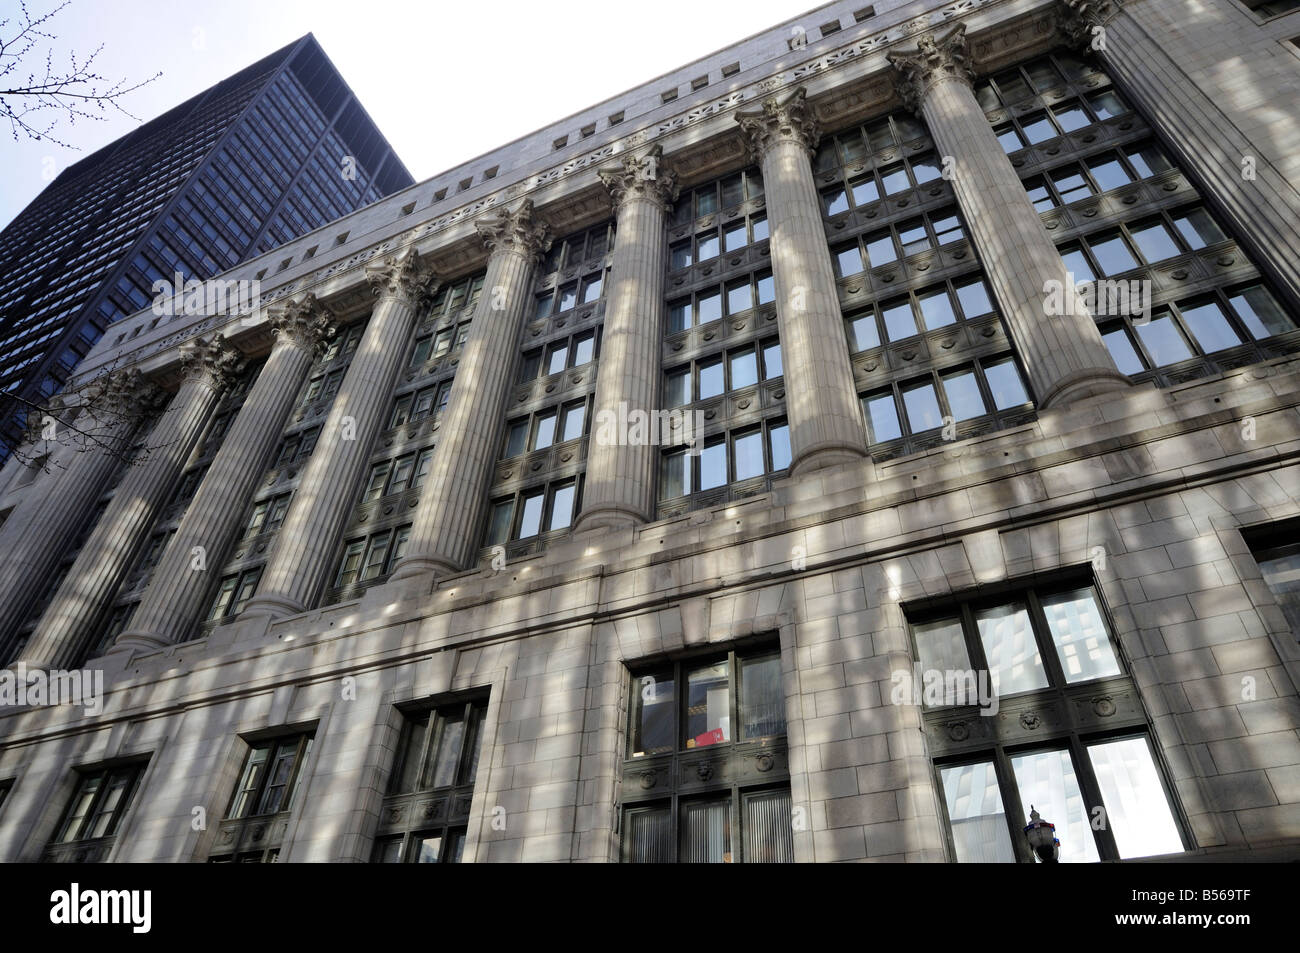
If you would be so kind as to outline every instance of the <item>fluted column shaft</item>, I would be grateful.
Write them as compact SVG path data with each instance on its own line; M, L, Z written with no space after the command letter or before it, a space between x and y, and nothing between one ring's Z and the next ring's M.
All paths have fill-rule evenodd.
M183 356L184 378L168 407L150 433L147 458L127 472L38 625L21 659L33 667L64 667L74 661L120 587L146 537L171 494L185 464L224 390L228 387L241 362L237 353L218 336L211 343L202 342Z
M302 382L323 339L330 333L329 315L309 294L305 301L293 303L270 319L277 339L179 525L167 545L126 631L118 637L115 648L154 648L183 640L201 615L210 592L211 571L220 571L234 540L248 500L276 448ZM196 553L201 550L203 559L196 563Z
M662 167L658 148L645 156L626 160L623 165L599 172L612 194L616 210L616 233L606 301L593 419L626 419L627 414L641 410L652 416L658 405L663 328L666 251L666 212L677 194L675 173ZM635 525L652 519L655 511L655 476L658 448L645 441L603 441L594 435L589 441L581 512L574 528Z
M503 212L497 219L478 224L479 233L492 249L485 278L485 292L479 299L457 369L456 380L440 423L441 438L434 450L430 472L417 509L406 553L393 574L394 580L429 572L454 572L465 567L477 546L485 496L499 447L498 437L505 413L522 326L531 296L531 283L536 256L550 246L548 225L532 221L532 202L527 202L515 213Z
M63 554L89 518L96 503L122 459L141 416L160 395L156 388L144 381L138 371L111 373L103 384L93 389L79 413L75 407L62 416L69 425L57 425L58 437L37 446L36 455L49 453L49 473L41 484L38 495L32 494L0 529L0 647L26 619L34 600L41 595L42 584L56 569Z
M760 112L742 113L737 117L749 140L751 152L761 163L771 236L770 240L792 457L791 472L795 474L867 457L868 447L862 412L858 403L833 268L809 156L820 135L800 90L784 102L768 101Z
M429 285L430 277L420 266L413 249L367 269L367 276L379 296L361 341L323 425L317 447L307 463L255 593L244 612L277 616L301 612L315 600L333 567L336 543L355 501L357 488L375 440L389 411L396 378L405 357L419 299Z
M1118 371L1083 300L1074 295L1067 268L975 96L966 62L964 27L958 26L940 41L923 37L917 54L889 54L900 75L900 89L905 100L924 117L940 155L954 157L955 165L951 181L963 216L1001 312L1041 408L1064 405L1080 399L1130 386L1128 379ZM1072 306L1056 307L1053 300L1072 301ZM1060 288L1057 299L1048 291Z

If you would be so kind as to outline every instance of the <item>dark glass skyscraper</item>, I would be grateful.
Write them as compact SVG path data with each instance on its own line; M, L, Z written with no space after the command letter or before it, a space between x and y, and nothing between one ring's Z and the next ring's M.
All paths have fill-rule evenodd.
M181 274L200 281L414 183L412 177L310 33L64 170L0 235L0 460L6 458L18 441L29 410L61 389L72 369L113 321L146 307L153 298L152 283Z

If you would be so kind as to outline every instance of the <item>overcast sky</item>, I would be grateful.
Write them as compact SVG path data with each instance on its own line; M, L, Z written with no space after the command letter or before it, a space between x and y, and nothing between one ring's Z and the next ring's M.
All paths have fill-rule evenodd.
M467 0L207 0L74 0L48 24L57 68L72 50L81 56L105 44L95 65L106 78L136 81L162 70L163 77L124 99L124 105L141 120L149 120L309 31L313 33L418 181L818 5L817 0ZM0 146L0 223L8 224L60 170L138 126L136 120L109 112L105 122L62 123L54 134L78 149L11 138L5 128ZM33 15L53 8L60 0L27 0ZM0 0L0 18L15 15L18 0Z

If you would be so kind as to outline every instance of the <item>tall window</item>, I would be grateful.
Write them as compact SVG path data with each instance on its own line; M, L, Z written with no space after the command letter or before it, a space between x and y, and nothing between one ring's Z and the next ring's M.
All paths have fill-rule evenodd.
M217 835L217 843L210 861L247 863L276 862L279 857L289 816L313 742L313 734L309 732L250 742L238 782Z
M1032 809L1056 826L1063 862L1092 862L1182 852L1184 844L1172 797L1163 775L1136 688L1125 667L1097 589L1083 578L1066 576L1060 581L959 603L907 609L921 678L915 680L944 810L951 856L959 862L1034 862L1023 833Z
M405 713L397 757L383 809L372 861L384 863L457 863L461 862L478 763L483 721L487 711L487 699L482 698Z
M43 862L93 863L107 860L124 817L133 800L146 766L143 762L79 771L75 791L42 858Z
M1295 638L1300 639L1300 520L1289 520L1281 523L1248 529L1243 533L1259 568L1264 581L1285 616Z
M638 668L631 673L627 749L623 772L622 855L623 862L790 862L794 859L784 695L779 649L769 643Z

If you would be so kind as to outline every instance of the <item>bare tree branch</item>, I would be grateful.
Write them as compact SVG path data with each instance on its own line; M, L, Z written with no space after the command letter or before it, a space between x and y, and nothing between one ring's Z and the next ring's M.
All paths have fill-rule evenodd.
M121 105L121 98L161 77L161 71L143 81L128 85L126 78L113 82L93 70L94 61L103 49L103 44L81 61L75 51L69 51L67 68L55 68L53 49L45 50L43 70L27 72L24 80L21 70L22 61L43 45L57 40L57 36L47 30L50 20L71 3L67 0L43 15L33 18L24 0L20 3L21 19L7 17L0 21L0 118L8 122L13 139L17 142L23 136L38 141L46 140L68 148L75 148L51 134L62 120L74 126L78 119L104 121L110 109L139 121Z

